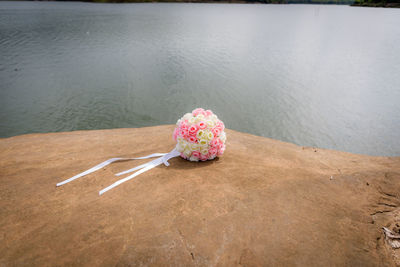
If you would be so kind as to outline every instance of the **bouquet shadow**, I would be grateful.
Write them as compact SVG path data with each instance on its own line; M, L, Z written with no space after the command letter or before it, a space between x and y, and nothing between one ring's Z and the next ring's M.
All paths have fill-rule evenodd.
M214 164L218 164L218 160L219 162L220 160L218 157L212 160L202 161L195 162L191 161L189 161L180 157L177 157L170 160L169 159L170 165L168 168L175 169L196 169L200 168L209 167L213 165Z

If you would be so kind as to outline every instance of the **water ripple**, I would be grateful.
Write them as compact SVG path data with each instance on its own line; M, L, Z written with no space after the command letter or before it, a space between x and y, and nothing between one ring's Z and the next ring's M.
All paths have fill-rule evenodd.
M5 137L25 133L143 126L174 123L179 116L197 106L213 109L225 122L229 128L309 146L315 146L376 155L400 155L400 104L400 46L400 16L393 10L358 9L342 6L318 6L318 17L315 12L316 6L292 5L285 6L269 5L155 4L109 5L96 5L88 3L22 2L0 2L0 136Z

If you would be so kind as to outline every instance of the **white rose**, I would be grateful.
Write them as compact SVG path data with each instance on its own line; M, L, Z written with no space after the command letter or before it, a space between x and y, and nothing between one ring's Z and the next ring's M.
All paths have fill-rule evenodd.
M191 150L191 151L195 151L198 150L199 146L199 145L195 143L191 143L190 142L189 147Z
M197 133L197 135L196 135L198 139L200 139L204 137L204 131L203 130L199 130Z
M224 144L226 140L226 135L224 131L220 134L220 136L219 137Z
M212 140L214 137L213 133L210 131L209 131L206 136L208 139L208 140Z
M193 117L191 113L186 113L183 117L184 120L188 120Z
M211 128L215 126L216 123L212 120L207 120L206 122L207 126Z
M206 148L202 148L200 151L201 154L206 155L208 154L208 149Z
M176 146L176 150L180 152L183 152L184 148L178 144Z
M187 149L188 145L188 143L184 140L182 140L178 142L177 145L177 149L180 153L181 152L186 149Z
M186 148L183 152L184 155L189 158L191 156L192 152L191 153L190 149Z
M200 139L199 142L199 146L203 147L207 147L208 145L208 140L206 139Z
M191 124L195 124L196 122L196 118L194 117L192 117L188 119L188 122Z
M200 123L199 122L204 120L205 118L203 114L198 114L200 115L197 115L196 119L196 123Z
M199 161L199 159L195 157L192 156L188 159L191 161L197 161L195 162Z

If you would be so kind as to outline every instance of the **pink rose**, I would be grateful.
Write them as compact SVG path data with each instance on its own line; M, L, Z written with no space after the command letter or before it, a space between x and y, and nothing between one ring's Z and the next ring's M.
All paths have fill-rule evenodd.
M177 140L178 132L178 128L175 128L173 135L173 139L176 141Z
M221 130L219 128L215 127L213 129L212 127L212 132L214 136L214 137L218 137L221 133Z
M197 125L193 125L189 127L188 130L189 135L196 135L198 130L199 130L199 127Z
M216 128L220 129L221 133L223 131L225 127L223 122L222 121L218 121L216 124Z
M219 151L220 150L226 146L221 142L218 147Z
M208 159L207 155L200 154L199 160L204 161L206 161Z
M198 142L197 141L197 140L196 136L190 135L188 138L189 142L194 143Z
M203 129L202 130L206 128L207 128L207 124L203 121L199 122L198 125L199 129Z
M209 155L212 157L217 155L218 151L218 149L214 147L213 146L210 150L209 148Z
M182 158L187 159L187 157L182 153L180 153L180 155Z
M224 153L225 149L226 148L224 144L221 144L223 145L219 148L218 153L218 155L222 155Z
M213 112L210 110L206 110L205 113L206 118L207 117L213 115Z
M218 148L221 142L223 142L218 138L216 137L215 136L211 142L211 147L213 147Z
M186 119L185 121L181 121L180 125L178 126L182 129L188 129L189 125L188 127L188 122Z
M203 113L201 112L204 112L204 109L200 108L198 108L192 111L193 116L196 116Z
M188 135L188 131L184 129L182 129L179 131L179 135L183 138L186 138Z
M192 154L193 157L200 158L201 154L199 151L193 151Z

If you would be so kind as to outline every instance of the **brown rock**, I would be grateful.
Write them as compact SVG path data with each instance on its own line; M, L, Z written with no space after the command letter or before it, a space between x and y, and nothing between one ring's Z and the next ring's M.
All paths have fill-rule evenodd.
M57 188L55 184L112 157L133 157L159 152L168 152L175 146L171 138L173 125L137 129L124 129L24 135L0 140L0 266L53 266L58 265L119 266L238 266L395 266L400 255L386 243L382 227L392 230L400 220L400 157L372 157L322 149L304 148L291 144L228 130L227 150L220 159L208 162L194 163L178 158L171 159L171 167L160 166L100 196L97 192L119 179L112 174L147 161L131 161L112 164L92 174Z

